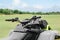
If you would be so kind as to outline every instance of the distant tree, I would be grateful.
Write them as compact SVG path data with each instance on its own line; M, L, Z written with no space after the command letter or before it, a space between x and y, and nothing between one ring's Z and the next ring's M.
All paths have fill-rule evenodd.
M18 10L14 10L13 13L19 14L21 12Z
M37 14L41 14L42 15L44 13L40 12L35 13Z
M21 10L20 12L19 10L19 14L22 14Z
M49 15L56 14L60 14L60 12L56 11L58 12L45 12L47 13L41 12L27 12L29 11L26 12L18 10L6 9L0 9L0 14L9 14L7 15L12 14L34 14L45 15Z
M3 13L3 9L0 9L0 13Z
M8 9L4 9L3 12L5 14L11 14L11 11Z

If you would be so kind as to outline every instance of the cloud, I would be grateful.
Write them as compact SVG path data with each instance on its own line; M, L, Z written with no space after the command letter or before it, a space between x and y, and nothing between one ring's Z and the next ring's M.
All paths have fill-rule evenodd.
M21 0L13 0L12 4L15 6L19 5L21 2Z
M28 6L29 5L21 0L13 0L12 4L12 8L27 8Z
M41 5L37 5L39 4L35 5L32 7L35 9L41 9L45 8Z
M13 0L12 3L13 4L9 7L7 8L14 9L25 9L23 10L27 9L31 9L36 10L43 9L43 6L38 4L33 5L29 5L28 3L21 0Z
M0 5L1 6L2 6L1 2Z
M24 8L28 8L28 4L26 3L22 3L22 7Z
M37 11L41 9L45 9L44 8L42 5L36 4L31 5L28 3L21 0L13 0L12 3L13 4L7 7L10 9L18 9L27 11L30 10L30 11L35 10Z

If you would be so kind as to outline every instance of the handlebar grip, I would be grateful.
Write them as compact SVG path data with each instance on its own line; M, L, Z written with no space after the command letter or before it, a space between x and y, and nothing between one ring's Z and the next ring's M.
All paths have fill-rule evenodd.
M12 21L13 22L18 21L18 18L14 18L16 19L7 19L4 21Z
M39 18L41 18L41 16L38 17L34 16L29 20L35 20Z
M11 19L7 19L4 21L13 21Z
M36 18L41 18L41 16L40 16Z
M7 19L4 21L10 21L14 22L16 20L12 19Z

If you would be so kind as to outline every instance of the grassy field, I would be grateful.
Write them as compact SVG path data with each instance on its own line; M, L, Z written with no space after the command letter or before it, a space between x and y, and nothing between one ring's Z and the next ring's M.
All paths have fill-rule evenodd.
M17 24L20 24L17 22L13 22L15 23L10 22L6 22L5 19L13 18L18 17L19 17L19 18L21 21L26 18L32 18L30 17L35 16L31 14L19 14L21 15L16 14L14 15L0 15L0 38L2 38L8 36L9 31L15 28ZM60 15L36 15L37 16L42 16L42 20L43 19L47 20L49 24L53 30L58 30L60 33Z

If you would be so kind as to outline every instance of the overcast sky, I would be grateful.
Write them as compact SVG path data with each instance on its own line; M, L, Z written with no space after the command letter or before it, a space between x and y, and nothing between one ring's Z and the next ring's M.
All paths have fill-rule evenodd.
M52 10L57 11L58 10L59 12L60 10L59 11L60 5L60 0L0 0L0 8L6 8L13 9L17 9L25 11L48 11L49 10L50 11ZM55 8L55 9L54 10L54 8ZM57 10L56 10L56 9L57 9Z

